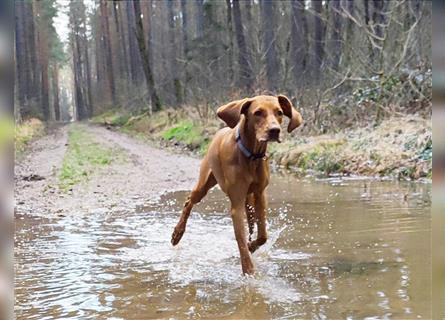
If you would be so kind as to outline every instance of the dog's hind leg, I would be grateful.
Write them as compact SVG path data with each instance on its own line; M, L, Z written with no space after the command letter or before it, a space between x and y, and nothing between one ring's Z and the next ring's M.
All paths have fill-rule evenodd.
M246 209L245 207L247 219L249 232L249 242L252 242L251 238L253 234L254 230L254 225L256 220L255 213L255 202L254 195L255 194L251 193L247 195L246 200Z
M211 188L217 184L216 180L211 171L206 161L203 161L200 172L199 180L186 201L184 205L182 213L172 235L171 240L172 245L178 244L184 234L188 218L192 209L195 204L200 202Z

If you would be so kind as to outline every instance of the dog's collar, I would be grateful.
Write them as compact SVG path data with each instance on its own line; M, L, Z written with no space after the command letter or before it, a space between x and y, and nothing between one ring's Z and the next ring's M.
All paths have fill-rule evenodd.
M236 132L236 141L239 148L244 155L250 160L256 160L265 158L265 156L266 156L264 152L255 154L253 153L243 144L240 133L240 128L238 125Z

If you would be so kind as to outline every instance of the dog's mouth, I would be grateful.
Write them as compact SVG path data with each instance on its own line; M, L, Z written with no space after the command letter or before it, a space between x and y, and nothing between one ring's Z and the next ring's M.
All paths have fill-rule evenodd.
M276 142L281 143L282 141L280 137L278 136L267 136L269 137L264 137L257 140L260 142Z

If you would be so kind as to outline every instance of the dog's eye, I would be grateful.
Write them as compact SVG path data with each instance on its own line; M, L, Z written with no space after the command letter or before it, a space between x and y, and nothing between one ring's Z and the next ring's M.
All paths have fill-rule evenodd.
M254 112L254 115L257 116L262 116L263 113L262 110L258 110Z
M280 110L277 111L278 116L282 116L283 114L284 113Z

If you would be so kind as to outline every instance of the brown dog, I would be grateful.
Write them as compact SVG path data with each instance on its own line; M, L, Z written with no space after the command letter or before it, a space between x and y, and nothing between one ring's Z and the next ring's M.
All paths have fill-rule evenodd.
M302 117L294 108L289 99L282 95L276 96L258 96L235 101L221 107L217 111L217 115L229 126L218 131L210 145L208 151L201 164L199 180L185 203L180 219L173 232L171 241L173 245L178 244L185 231L187 220L194 204L200 202L210 189L218 183L221 189L229 198L231 202L231 215L234 225L235 235L239 248L243 273L252 275L254 271L251 255L257 248L265 243L267 239L266 224L266 204L265 189L269 181L269 166L265 154L268 141L280 142L280 125L283 119L283 115L289 117L288 132L292 131L302 123ZM256 240L247 242L245 233L244 218L246 214L249 228L249 241L256 221L258 230Z

